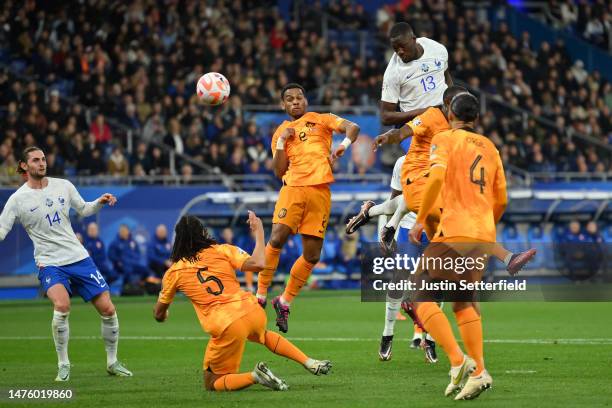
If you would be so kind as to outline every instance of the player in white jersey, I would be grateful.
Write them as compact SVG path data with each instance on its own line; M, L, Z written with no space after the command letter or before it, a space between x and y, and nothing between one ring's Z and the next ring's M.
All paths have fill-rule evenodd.
M430 107L443 104L443 94L447 87L452 85L452 80L448 67L448 52L445 46L435 41L425 37L417 38L409 24L401 22L396 24L390 29L389 40L394 52L384 73L380 109L380 114L383 125L391 125L402 126ZM397 112L398 104L401 111Z
M115 307L111 300L107 283L76 236L70 223L69 212L72 207L80 215L85 217L95 214L106 204L113 206L117 200L112 194L106 193L93 202L85 202L72 183L66 180L46 177L47 165L45 156L42 150L36 147L30 147L25 149L19 161L19 172L27 175L27 182L10 196L0 215L0 240L4 240L16 221L22 224L34 245L34 257L39 270L38 278L41 283L41 287L53 304L52 332L58 359L58 374L55 381L68 381L70 374L70 364L68 356L70 296L74 288L85 301L90 301L101 316L101 329L107 355L107 372L112 375L123 376L133 376L117 358L117 353L119 334L119 325Z

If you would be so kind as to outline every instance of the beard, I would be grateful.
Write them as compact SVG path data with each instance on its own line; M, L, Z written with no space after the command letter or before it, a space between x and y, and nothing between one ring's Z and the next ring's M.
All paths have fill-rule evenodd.
M27 172L28 176L29 179L38 181L43 179L46 175L46 168L43 170L35 170L29 171Z

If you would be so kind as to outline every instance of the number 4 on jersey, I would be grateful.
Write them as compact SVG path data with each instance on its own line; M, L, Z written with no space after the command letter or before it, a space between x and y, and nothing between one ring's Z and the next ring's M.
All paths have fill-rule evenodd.
M480 193L484 195L484 187L486 186L485 179L485 172L484 167L480 167L480 178L478 179L475 178L474 173L478 164L482 158L482 155L478 155L472 164L470 168L470 180L471 182L480 186Z

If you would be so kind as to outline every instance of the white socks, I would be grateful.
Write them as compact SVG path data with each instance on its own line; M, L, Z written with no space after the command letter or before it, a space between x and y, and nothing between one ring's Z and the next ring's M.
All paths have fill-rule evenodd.
M281 304L281 305L285 306L290 307L291 303L291 302L288 301L281 295L279 299L279 300Z
M399 195L390 200L387 200L380 204L376 205L372 207L368 210L368 215L371 217L382 215L389 215L394 214L395 210L397 209L399 198L403 199L402 195Z
M383 332L383 336L390 336L394 334L394 328L396 321L398 311L399 312L401 305L401 300L393 301L386 301L386 311L385 324Z
M401 220L408 212L408 211L402 194L394 198L394 200L397 200L396 208L391 219L386 224L387 227L391 226L397 230Z
M69 327L68 319L70 312L61 312L54 310L52 322L52 332L56 350L58 357L58 365L70 364L68 356Z
M104 342L107 355L107 367L113 364L117 361L117 355L119 332L119 325L117 315L115 312L112 316L101 316L101 331Z

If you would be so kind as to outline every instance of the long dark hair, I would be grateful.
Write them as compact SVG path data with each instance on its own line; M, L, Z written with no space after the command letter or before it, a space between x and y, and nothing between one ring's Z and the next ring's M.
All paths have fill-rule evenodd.
M19 158L17 166L17 172L20 174L24 174L27 172L21 166L22 163L28 164L27 163L29 157L29 153L33 152L34 151L42 151L42 149L38 147L34 146L30 146L30 147L25 148L22 152L20 157Z
M189 215L181 216L181 218L175 227L175 239L171 255L172 262L177 262L184 259L190 262L196 262L198 259L198 253L203 249L209 248L212 245L216 244L216 241L210 236L208 231L197 217Z

